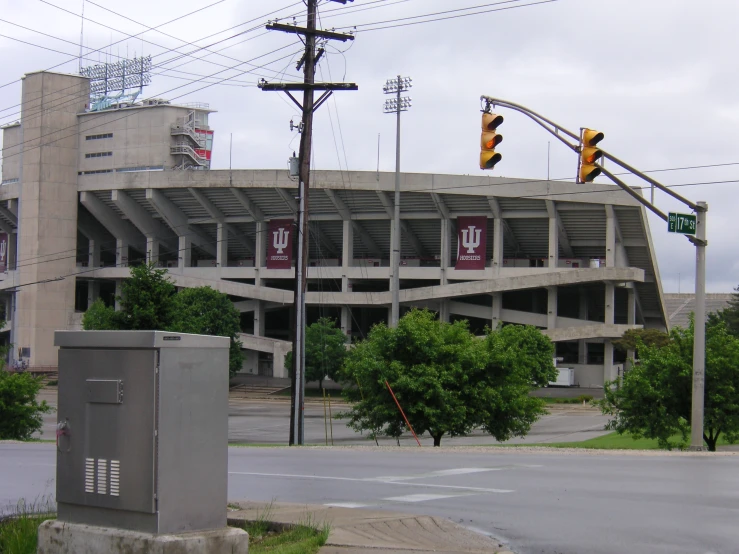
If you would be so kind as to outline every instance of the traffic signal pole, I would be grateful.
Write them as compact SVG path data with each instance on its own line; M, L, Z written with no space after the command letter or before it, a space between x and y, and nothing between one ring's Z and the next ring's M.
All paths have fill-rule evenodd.
M694 318L693 380L691 414L691 438L690 449L696 451L703 450L704 401L705 391L705 322L706 318L705 307L705 292L706 260L705 255L706 243L706 226L707 206L706 202L697 202L698 208L696 222L696 234L694 242L696 249L696 277L695 284L696 306Z
M659 182L605 151L601 150L603 156L652 185L652 191L657 188L695 211L697 215L695 236L685 235L696 246L696 267L695 294L696 300L694 334L692 402L691 411L691 439L690 450L697 451L704 450L703 430L704 426L705 368L705 321L706 317L705 298L705 286L706 268L705 255L707 243L706 236L706 221L708 206L704 201L692 202ZM580 153L580 136L522 105L482 95L480 99L488 105L495 105L517 111L525 115L537 123L575 152ZM652 203L643 197L599 163L592 164L612 181L648 209L667 222L669 217L654 205L652 196ZM561 135L566 135L578 142L577 146L569 142Z

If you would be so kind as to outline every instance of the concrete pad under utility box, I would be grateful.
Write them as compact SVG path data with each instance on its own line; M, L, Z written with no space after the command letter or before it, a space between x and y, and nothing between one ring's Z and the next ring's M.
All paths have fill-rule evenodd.
M248 533L240 529L225 527L220 529L179 534L163 534L159 535L104 527L100 527L50 520L41 524L38 531L38 543L37 554L202 554L222 553L237 554L248 554Z

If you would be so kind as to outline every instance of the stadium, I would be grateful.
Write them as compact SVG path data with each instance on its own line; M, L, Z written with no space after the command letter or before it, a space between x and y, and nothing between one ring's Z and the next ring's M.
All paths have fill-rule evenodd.
M24 76L21 121L3 127L3 164L0 199L0 292L6 305L6 340L13 345L12 360L22 359L32 368L55 368L54 330L81 328L82 314L97 297L112 305L130 266L148 261L167 269L177 287L209 286L229 295L242 316L242 343L247 355L243 372L285 378L284 357L290 349L290 316L294 285L293 224L297 210L297 184L286 169L210 170L214 112L205 104L177 105L164 100L122 103L91 111L89 78L40 71ZM628 353L614 351L613 342L627 330L642 327L666 329L668 318L645 209L614 185L438 174L401 174L400 230L392 226L394 174L378 172L315 171L312 175L309 210L311 225L307 304L308 323L322 316L335 318L348 336L363 337L375 323L388 320L391 302L390 242L395 232L401 236L400 311L422 306L436 311L443 320L467 319L473 331L482 335L486 326L510 323L536 325L555 342L560 365L573 368L576 386L597 387L617 376Z

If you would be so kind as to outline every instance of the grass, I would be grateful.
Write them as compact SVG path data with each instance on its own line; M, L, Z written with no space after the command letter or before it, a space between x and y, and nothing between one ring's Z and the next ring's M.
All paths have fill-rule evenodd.
M328 524L319 525L309 516L301 524L280 530L275 529L269 521L272 514L271 504L257 516L257 520L245 524L242 528L249 533L249 554L316 554L325 543L329 534ZM39 525L44 521L55 517L50 500L44 500L34 504L28 504L22 501L8 514L4 514L8 519L0 520L0 554L35 554L37 549L37 533ZM229 509L237 509L239 505L229 504Z
M584 441L576 442L548 443L509 445L505 446L533 446L559 448L597 449L606 450L660 450L657 439L648 439L644 438L636 439L628 433L620 434L613 432L602 436ZM722 439L723 437L719 437L718 446L731 444ZM671 439L677 442L680 440L680 436L676 435Z
M35 554L37 549L37 531L40 524L44 521L55 517L50 500L42 500L34 504L28 504L24 501L20 501L11 513L3 515L8 518L0 523L0 554Z
M590 404L589 403L593 400L593 396L589 395L581 395L573 398L550 398L548 397L542 398L546 404L583 404L583 402Z
M269 521L272 514L272 506L270 503L257 517L255 521L246 522L241 528L249 533L249 554L316 554L326 541L330 530L328 524L321 525L316 522L308 515L306 520L297 525L280 529L276 529Z

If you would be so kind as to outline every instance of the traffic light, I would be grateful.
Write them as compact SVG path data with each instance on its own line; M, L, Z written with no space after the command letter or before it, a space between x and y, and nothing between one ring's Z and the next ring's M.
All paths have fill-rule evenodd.
M482 118L481 153L480 154L480 169L493 169L496 164L502 159L502 154L495 152L495 147L502 142L503 137L495 132L498 126L502 124L504 120L503 116L483 111Z
M595 166L595 162L601 158L603 154L596 146L604 137L604 133L591 129L581 128L580 145L580 160L578 174L578 182L581 183L591 182L601 173L601 169Z

